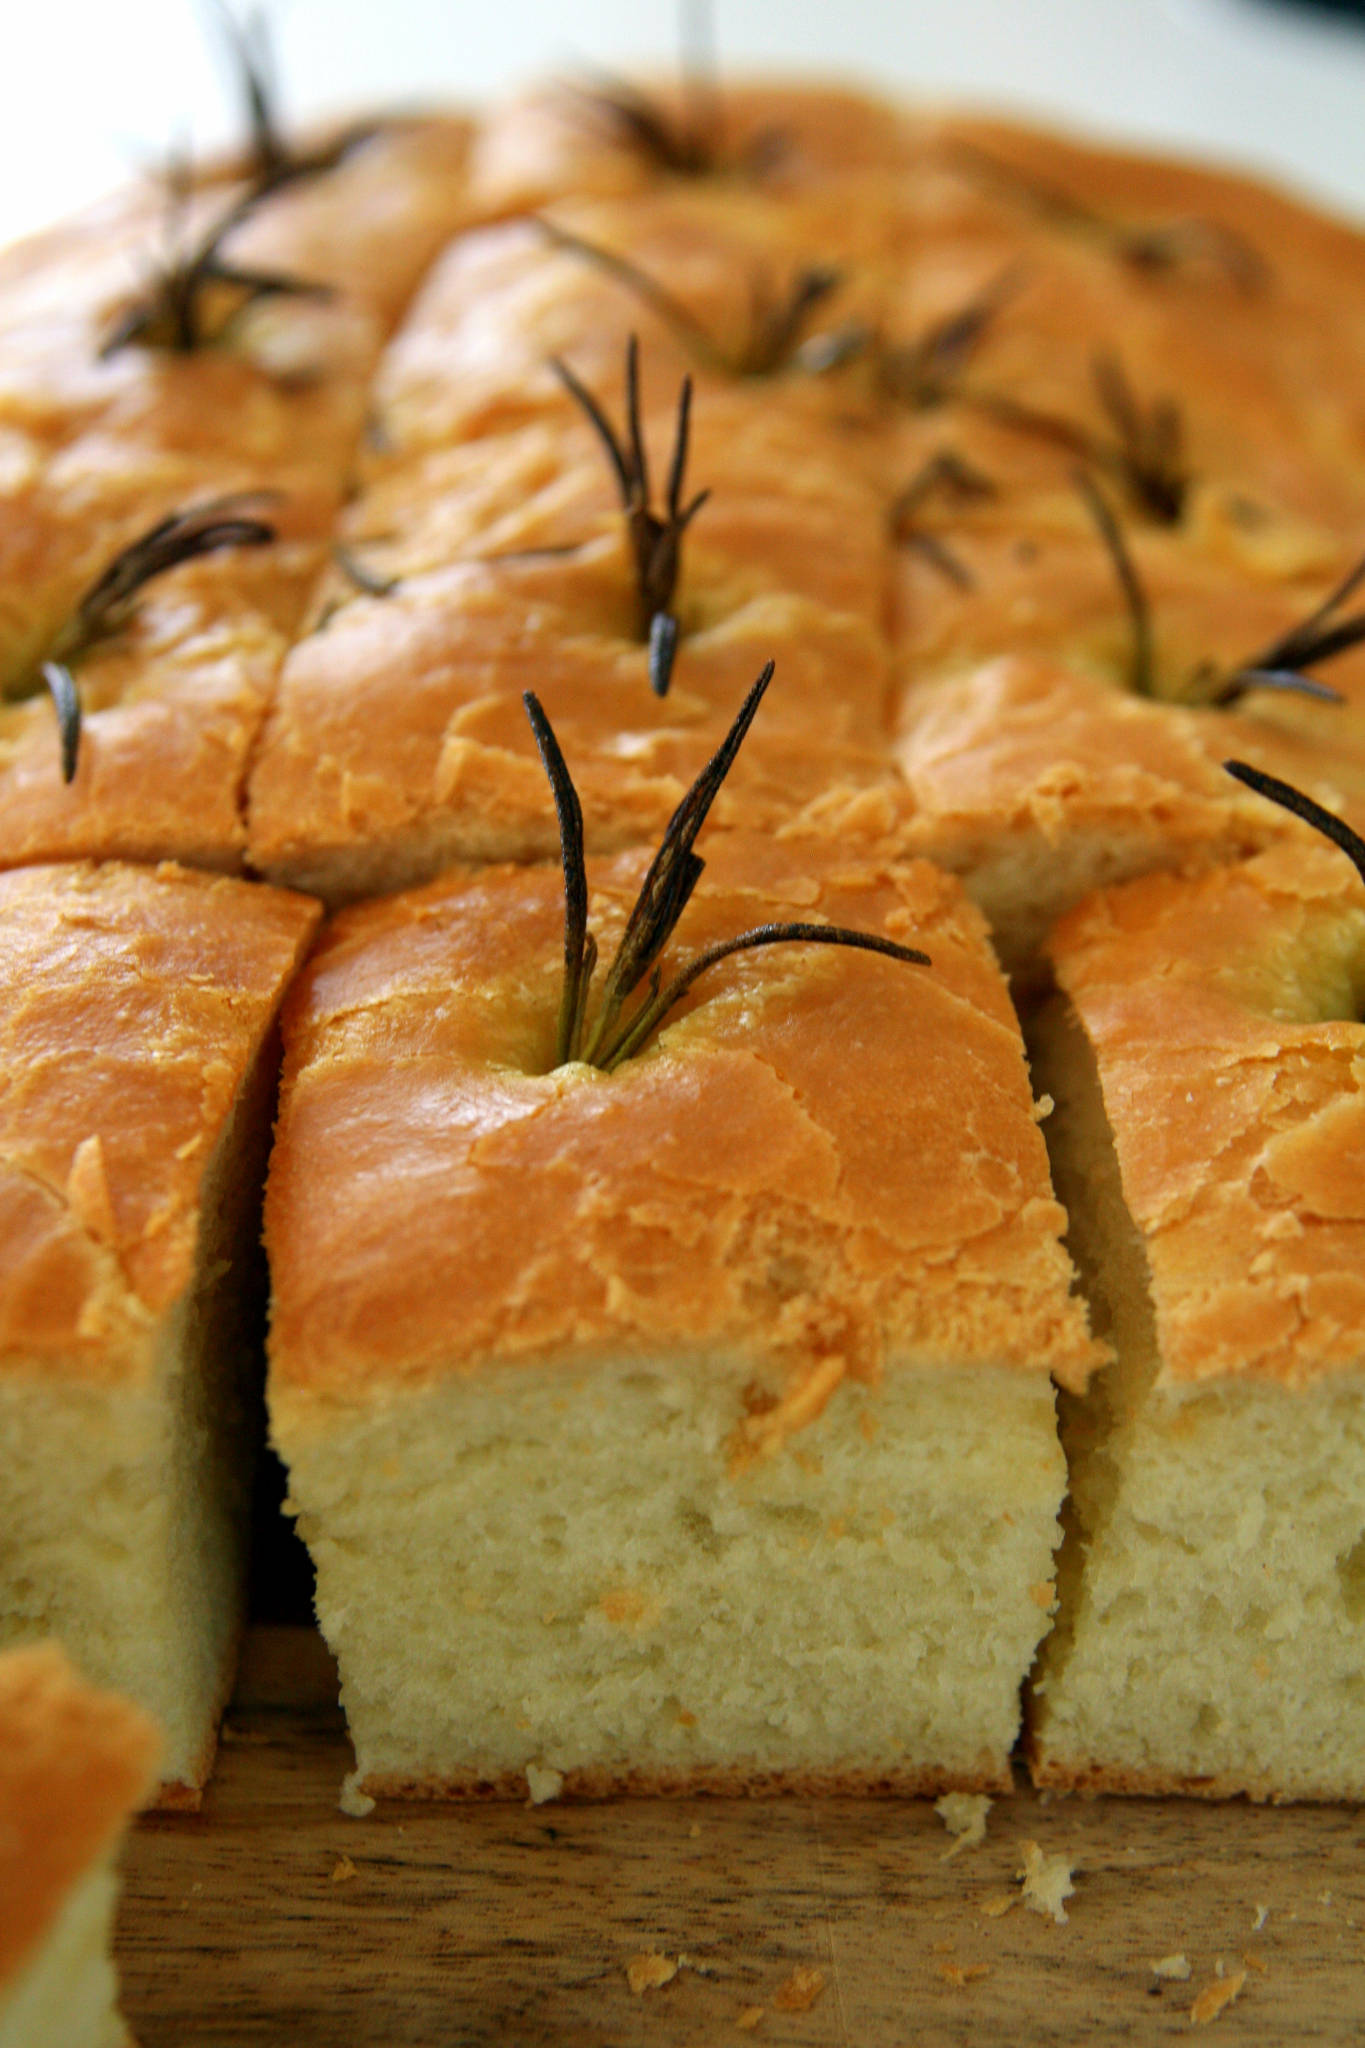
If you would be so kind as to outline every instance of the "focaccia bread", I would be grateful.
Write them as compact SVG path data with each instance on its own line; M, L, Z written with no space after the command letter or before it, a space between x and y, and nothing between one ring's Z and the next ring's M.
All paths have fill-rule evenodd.
M1321 846L1284 846L1195 882L1158 877L1097 897L1062 924L1049 945L1064 994L1038 1029L1039 1077L1058 1100L1052 1151L1076 1255L1117 1363L1065 1409L1072 1524L1062 1562L1063 1613L1034 1682L1030 1743L1038 1783L1099 1790L1357 1799L1365 1795L1365 1649L1360 1623L1365 1524L1365 1024L1365 896L1340 854Z
M126 2048L131 2040L117 2012L117 1982L110 1950L117 1893L114 1857L123 1827L154 1785L160 1741L148 1715L115 1694L99 1692L82 1680L55 1644L47 1643L0 1654L0 2048Z
M0 1095L0 1520L0 1645L55 1635L97 1683L115 1686L155 1714L164 1731L162 1803L197 1806L233 1673L242 1618L245 1518L251 1483L259 1279L253 1272L255 1218L273 1097L272 1019L318 919L317 905L267 888L182 870L104 865L12 871L0 878L0 1027L6 1084Z
M235 868L345 905L291 1014L290 1080L269 1199L276 1291L274 1414L342 1665L364 1782L379 1790L508 1790L538 1769L584 1792L618 1785L1005 1784L1019 1682L1049 1621L1060 1474L1047 1375L1077 1391L1097 1356L1073 1302L1013 1020L972 897L1019 992L1046 980L1045 931L1091 889L1147 874L1314 876L1305 831L1221 775L1233 751L1365 819L1365 627L1352 568L1365 537L1365 238L1251 182L810 86L635 96L606 84L532 94L481 119L379 124L318 175L282 173L225 238L230 261L284 285L208 308L209 346L166 349L136 267L155 217L145 192L0 264L0 688L0 865L86 853ZM690 911L700 938L763 913L924 921L932 971L820 952L729 961L620 1073L550 1072L562 824L521 699L536 691L575 770L604 936L757 669L777 664L766 711L717 801L718 852ZM88 722L74 780L61 780L51 704L29 686L100 567L185 499L250 503L280 538L173 568L75 665ZM117 1204L149 1200L165 1162L140 1158L125 1188L61 1120L24 1134L46 1163L16 1168L5 1286L30 1317L49 1243L25 1218L35 1200L77 1263L169 1241L155 1200L125 1242ZM99 1402L110 1455L129 1414L123 1362L95 1389L79 1314L51 1341L23 1324L12 1384ZM194 1796L236 1620L230 1592L194 1684L197 1736L172 1726L172 1781ZM305 946L312 912L242 884L231 917L285 919L269 1007ZM229 218L249 165L191 180L183 236ZM185 1131L183 1209L213 1140ZM186 1490L176 1460L146 1493L172 1515ZM218 1254L192 1233L175 1288ZM1108 1196L1083 1163L1068 1205ZM187 1314L139 1293L135 1318Z
M1007 1786L1020 1682L1050 1615L1060 1469L1049 1374L1076 1384L1096 1358L1070 1284L1016 1026L978 916L939 871L885 859L847 814L832 833L810 820L776 837L718 830L665 972L720 936L777 918L849 925L927 948L931 968L825 948L786 946L713 967L651 1043L614 1072L554 1060L564 887L556 868L458 870L423 890L345 912L329 928L285 1012L286 1075L265 1215L273 1288L269 1404L294 1508L317 1565L319 1618L337 1655L362 1788L425 1795L515 1791L542 1768L572 1791ZM592 925L608 958L646 864L628 854L592 866Z
M293 177L261 197L249 179L188 182L177 206L152 182L0 257L0 865L75 857L176 858L227 870L243 866L245 771L277 673L323 565L364 425L369 382L384 339L434 253L466 221L465 122L441 118L384 129L358 142L325 177ZM216 504L248 511L279 534L267 568L237 548L159 578L72 665L85 714L79 766L66 780L41 663L63 658L75 606L122 552L170 516ZM225 275L192 289L194 266L212 245ZM260 296L234 279L267 279Z

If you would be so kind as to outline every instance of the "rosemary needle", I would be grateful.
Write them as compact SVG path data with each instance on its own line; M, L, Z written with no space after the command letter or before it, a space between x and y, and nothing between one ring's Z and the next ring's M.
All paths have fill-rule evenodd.
M781 943L837 945L876 952L910 964L929 965L927 954L877 936L834 926L802 922L764 924L710 945L664 984L660 960L705 867L692 848L771 681L774 664L769 661L750 690L722 744L679 805L650 864L605 977L592 1028L585 1027L589 990L597 959L597 943L588 928L588 898L581 805L553 729L535 694L527 691L523 699L557 806L565 896L564 970L556 1034L556 1065L580 1061L610 1072L641 1051L661 1023L702 974L732 954ZM644 995L630 1015L626 1008L644 985Z

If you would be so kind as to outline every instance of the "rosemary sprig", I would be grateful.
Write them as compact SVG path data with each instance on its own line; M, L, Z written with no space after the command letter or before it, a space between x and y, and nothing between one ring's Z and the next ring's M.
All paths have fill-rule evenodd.
M45 687L52 697L60 735L63 779L69 785L76 773L81 732L81 704L72 668L93 648L124 630L133 613L137 596L150 581L182 563L229 546L261 546L274 541L275 528L256 514L263 501L261 495L231 494L165 517L122 550L83 594L42 659L0 688L0 701L11 704L27 701Z
M1002 426L1049 441L1117 482L1136 511L1163 525L1178 525L1184 511L1190 483L1181 410L1176 400L1160 396L1144 407L1116 354L1098 353L1091 361L1091 375L1108 433L1097 433L1083 424L991 391L974 390L961 395Z
M331 287L278 271L234 264L223 253L223 244L252 214L264 194L257 186L240 195L188 250L183 247L183 225L190 198L189 178L183 167L173 168L167 179L166 254L149 276L144 293L121 311L100 344L99 357L104 361L132 345L184 353L229 343L236 326L250 309L264 300L288 297L326 302L334 296Z
M680 111L677 116L630 82L603 76L597 84L570 87L576 98L626 145L662 174L687 179L700 178L731 171L758 176L785 144L775 130L757 134L742 153L734 157L727 151L713 8L707 0L682 0L680 11Z
M529 691L522 697L552 790L557 811L565 889L564 975L556 1037L556 1066L563 1065L576 1058L582 1034L583 1009L596 959L596 943L588 929L588 898L581 803L552 727L534 693Z
M297 151L288 141L278 110L275 68L268 22L264 9L253 7L240 14L225 0L212 0L243 102L249 139L253 202L291 183L328 172L376 132L374 124L352 126L313 150Z
M680 629L672 605L680 568L681 546L686 529L711 494L704 488L685 505L682 501L688 450L692 389L691 378L685 376L680 387L676 431L662 514L654 510L640 411L638 338L632 335L627 344L625 377L626 437L620 440L595 397L561 359L553 358L551 366L596 431L617 481L635 564L639 631L649 648L649 676L654 693L662 698L669 687Z
M915 549L950 582L963 591L975 588L975 579L970 570L939 536L921 526L919 515L926 501L941 494L961 504L995 497L997 488L989 475L950 449L941 449L928 459L895 497L889 515L890 535L896 544Z
M932 410L957 394L961 379L1006 305L1019 293L1025 280L1022 266L1011 265L954 311L930 323L918 337L901 344L885 344L877 351L877 380L883 396L913 410Z
M680 72L682 111L676 120L662 107L630 84L609 79L600 90L579 89L590 106L604 116L628 144L661 171L681 177L701 177L720 167L723 143L723 116L713 8L708 0L684 0L680 10Z
M804 265L783 290L762 270L750 273L749 306L744 331L734 344L718 340L698 317L666 287L631 260L539 216L537 227L556 248L582 258L621 284L656 314L704 370L741 379L770 377L792 367L821 373L847 358L849 339L842 329L835 337L810 334L810 323L818 307L838 288L842 274L828 265ZM863 346L859 329L856 346Z
M931 964L923 952L871 935L839 927L804 923L773 923L754 928L705 949L664 986L660 959L704 870L704 863L693 851L695 841L735 759L775 671L770 660L749 691L725 739L675 811L646 875L606 975L592 1028L585 1024L590 985L597 959L597 943L588 928L588 899L581 805L551 725L533 692L525 692L523 700L554 795L559 825L565 892L564 974L556 1037L556 1065L579 1061L610 1072L641 1050L660 1024L704 972L731 954L780 943L836 944L877 952L913 964ZM624 1011L644 982L645 994L630 1016Z
M1322 833L1347 854L1365 882L1365 840L1342 819L1316 802L1294 786L1240 761L1228 760L1223 763L1224 770L1255 792L1286 809Z
M1365 580L1365 556L1351 568L1325 599L1297 625L1237 666L1218 685L1210 701L1221 705L1234 703L1251 688L1271 688L1307 694L1330 701L1341 701L1340 693L1303 673L1365 641L1365 611L1342 619L1341 609Z
M1365 578L1364 558L1312 613L1265 649L1224 669L1205 661L1189 675L1184 691L1169 700L1196 708L1227 708L1237 703L1252 689L1270 689L1332 703L1342 702L1340 692L1304 671L1365 641L1365 613L1341 620L1336 613ZM1089 471L1077 470L1073 479L1100 535L1119 582L1130 621L1130 683L1136 695L1158 698L1152 607L1116 515Z
M1153 623L1150 602L1114 510L1089 471L1082 468L1074 471L1074 482L1094 523L1114 569L1128 614L1130 630L1129 682L1135 694L1150 698L1156 696Z
M1005 161L965 139L957 139L951 153L961 168L1020 204L1042 221L1093 242L1136 270L1164 275L1202 263L1221 271L1239 291L1249 295L1265 287L1269 273L1264 258L1244 237L1220 222L1196 216L1156 222L1126 222L1115 219L1045 178Z

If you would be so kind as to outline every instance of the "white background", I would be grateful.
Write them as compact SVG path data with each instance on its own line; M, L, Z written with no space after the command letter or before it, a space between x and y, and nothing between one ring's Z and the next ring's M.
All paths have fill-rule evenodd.
M1274 173L1365 221L1365 29L1270 0L714 0L723 59L735 68L784 66L861 79L897 92L965 96L982 103L1031 110L1111 133L1223 157ZM5 103L0 121L0 242L118 184L132 166L159 162L172 146L210 147L237 132L210 0L5 0ZM477 98L550 68L673 62L678 3L674 0L272 0L271 11L285 110L296 116L406 98Z

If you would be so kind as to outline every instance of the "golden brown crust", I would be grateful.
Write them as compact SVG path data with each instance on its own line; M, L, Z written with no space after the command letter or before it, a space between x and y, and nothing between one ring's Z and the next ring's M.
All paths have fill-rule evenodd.
M358 425L360 382L372 366L381 335L373 317L343 302L290 301L287 334L263 316L249 344L184 352L130 346L104 358L100 353L119 316L145 285L147 263L164 249L164 195L141 186L72 223L9 250L0 264L0 428L14 445L40 448L49 458L81 437L98 436L146 458L192 452L208 469L231 470L247 460L256 486L296 484L306 470L351 445ZM214 191L197 196L185 227L187 247L225 212L229 196ZM274 259L282 263L288 251L277 246Z
M137 1369L141 1337L185 1288L194 1268L200 1183L248 1068L318 919L316 904L275 890L167 867L153 871L109 865L15 871L0 877L0 1031L6 1085L0 1093L0 1201L8 1253L0 1277L0 1365L36 1357L96 1376Z
M961 154L964 144L1053 187L1119 224L1140 228L1196 220L1229 230L1264 260L1276 297L1296 305L1332 277L1345 289L1365 288L1365 243L1358 229L1272 183L1172 154L1139 153L1069 133L953 111L921 123L921 148L939 164L940 180L925 196L925 208L963 232L989 226L1054 247L1057 228L1004 181L982 175ZM1122 265L1119 272L1139 301L1175 280L1178 296L1184 274L1192 292L1221 281L1227 303L1251 295L1218 257L1196 253L1185 270L1146 270L1138 263ZM1253 304L1246 327L1258 326Z
M628 205L574 204L555 209L555 225L621 258L668 288L712 346L700 345L607 270L577 253L549 246L544 232L526 221L503 223L457 240L436 264L380 367L375 386L376 409L386 445L370 457L375 470L426 449L514 427L563 406L563 393L549 360L560 356L594 391L616 391L627 339L639 335L647 400L654 405L674 402L680 378L690 372L698 385L699 416L711 394L742 396L751 410L787 412L812 434L828 434L849 403L843 379L804 374L756 376L733 370L723 358L742 354L752 332L756 296L781 304L800 273L823 260L818 231L789 208L728 192L699 194L690 190L664 192ZM821 303L813 330L827 333L854 319L877 320L882 268L868 260ZM846 255L849 224L845 223L835 253Z
M1365 237L1264 184L1190 164L1099 149L1047 131L948 116L925 125L923 172L906 191L905 210L916 226L912 260L891 298L894 328L910 333L961 308L975 293L1008 276L1011 289L970 364L967 387L1063 414L1096 432L1104 427L1091 370L1097 353L1122 363L1143 403L1171 399L1183 414L1185 453L1198 493L1212 483L1237 487L1251 516L1290 508L1334 521L1338 538L1353 539L1365 508L1359 458L1362 404L1349 365L1365 306ZM1019 434L978 437L984 418L970 407L955 407L921 424L984 458L993 445L1007 471L1055 476L1075 455L1053 454ZM1014 168L1122 230L1176 230L1174 257L1166 265L1126 261L1110 235L1050 213L1008 174Z
M684 632L668 697L654 696L631 610L632 578L620 532L609 532L567 562L466 563L416 579L386 599L357 599L292 650L250 782L249 856L261 873L340 901L424 879L454 860L545 858L558 846L552 799L520 697L527 688L541 696L580 789L590 849L604 850L656 840L685 790L717 746L764 660L776 656L778 676L716 815L777 818L836 778L862 782L892 779L882 743L889 683L884 642L875 628L786 592L763 593L707 614L683 593Z
M727 594L732 601L763 589L786 590L881 626L885 605L885 490L877 454L860 441L824 445L788 408L756 408L747 392L714 391L692 408L688 489L715 488L684 542L682 584L688 600L711 609ZM462 559L503 560L584 550L621 527L620 498L601 447L579 409L562 389L541 414L507 430L371 465L367 487L342 520L342 537L361 562L380 575L408 579ZM674 444L679 389L649 375L651 395L643 411L644 440L658 468ZM618 360L599 395L613 416L621 417L622 362ZM354 597L354 587L338 572L322 600Z
M383 339L439 246L467 218L463 169L469 124L455 116L388 126L351 151L330 174L290 184L267 198L223 246L230 261L326 286L331 295L266 299L216 344L187 351L131 344L104 355L105 343L166 250L165 197L143 186L81 220L7 254L0 266L0 691L29 686L80 595L126 545L167 515L232 493L251 492L289 545L270 550L268 567L238 549L156 582L139 604L134 629L79 662L76 676L88 711L77 782L64 786L48 696L0 709L0 862L82 857L179 858L221 869L240 868L245 840L242 805L246 766L275 677L325 554L362 426L368 381ZM189 199L175 244L185 254L240 198L240 186L210 181Z
M148 1715L116 1695L96 1691L81 1680L56 1644L46 1643L0 1655L0 1971L0 1987L7 1986L54 1921L72 1887L107 1852L152 1785L161 1739Z
M807 81L725 84L721 93L719 149L723 169L714 183L721 192L775 194L848 207L853 194L862 206L895 207L894 178L912 168L918 153L913 122L887 101L838 87L813 86ZM471 183L477 202L507 213L538 209L567 192L619 197L646 193L667 182L669 175L625 139L620 125L594 96L600 82L591 78L550 82L496 109L481 125L471 165ZM649 101L675 126L696 112L682 107L675 84L656 79L645 88Z
M248 766L282 662L323 557L317 543L299 542L207 558L178 569L151 586L128 629L78 663L76 674L83 709L80 749L74 781L64 782L57 724L47 691L0 711L0 865L72 859L180 860L221 871L240 871L245 851L244 792Z
M976 916L947 877L810 825L782 837L716 832L679 941L687 949L774 917L822 918L925 945L935 965L923 970L861 954L792 948L749 954L714 969L646 1052L609 1077L577 1065L549 1072L562 940L562 887L556 869L460 871L412 895L360 906L333 922L287 1008L285 1093L267 1190L266 1231L274 1282L272 1398L356 1399L486 1363L738 1347L800 1386L829 1367L865 1377L902 1358L1001 1365L1079 1380L1095 1357L1074 1303L1012 1012ZM645 866L637 854L594 867L594 923L609 950ZM394 1188L422 1189L395 1233Z
M1360 1371L1365 1358L1365 1027L1356 1021L1365 987L1365 901L1346 861L1332 849L1285 844L1241 866L1188 881L1156 876L1091 900L1062 923L1048 950L1095 1051L1128 1205L1148 1249L1165 1385L1235 1376L1299 1386L1333 1372Z
M444 244L474 218L466 177L473 122L459 113L382 116L330 172L288 186L263 205L232 246L242 262L280 269L328 285L346 306L362 308L384 334L395 326L423 275ZM298 146L306 153L319 138L304 137Z

